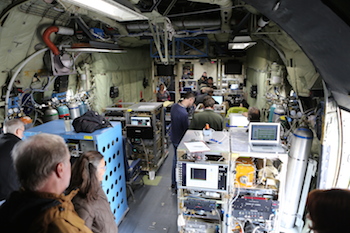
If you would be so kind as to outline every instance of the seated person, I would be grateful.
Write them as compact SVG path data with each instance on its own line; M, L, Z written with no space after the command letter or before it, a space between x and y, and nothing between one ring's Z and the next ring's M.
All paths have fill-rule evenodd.
M210 128L214 129L216 131L222 131L223 129L223 118L219 114L214 112L213 108L215 103L214 99L210 96L206 96L203 102L204 108L205 109L201 112L195 113L189 127L189 129L196 130L201 130L206 126L204 125L209 124Z
M157 102L164 102L170 100L170 94L165 88L165 86L162 82L159 86L159 89L156 95L157 99Z
M207 87L214 88L212 89L216 89L218 88L214 85L213 80L213 78L211 77L210 76L207 80Z
M213 96L213 89L208 87L205 87L201 89L201 93L203 93L196 96L195 105L197 106L201 103L203 103L204 99L207 96L211 96L209 97ZM219 104L215 101L214 99L214 103L217 104Z
M207 82L207 73L205 72L203 72L202 76L199 78L197 82L198 82L198 84L199 88L202 84L205 84L206 86Z
M350 211L350 190L344 189L337 189L321 190L317 189L310 192L307 199L306 207L308 211L308 216L313 224L309 227L315 233L326 233L345 232L349 232L349 227L347 222Z
M260 122L260 111L259 109L254 107L250 107L248 110L248 112L243 112L242 114L248 118L249 122Z

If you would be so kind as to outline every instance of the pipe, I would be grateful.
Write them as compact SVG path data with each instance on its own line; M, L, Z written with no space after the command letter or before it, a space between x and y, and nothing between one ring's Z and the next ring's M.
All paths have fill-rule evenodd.
M222 31L224 31L225 32L230 30L230 23L232 15L232 8L233 4L231 0L191 0L189 1L204 3L215 4L220 6L221 12L221 25Z
M20 66L12 77L8 85L5 100L5 112L6 120L8 117L8 106L10 93L12 89L14 82L17 77L19 73L28 62L38 55L42 53L47 51L48 49L47 47L36 52L27 58Z
M50 39L50 37L51 33L56 32L58 32L58 27L56 26L51 26L49 27L44 31L43 36L43 40L46 45L50 48L54 55L59 55L59 51L58 49Z
M72 35L74 34L74 30L69 28L56 26L50 26L44 31L43 36L43 40L48 47L50 48L54 55L58 55L60 54L59 50L55 44L50 40L50 36L53 32L57 32L58 34L67 35Z

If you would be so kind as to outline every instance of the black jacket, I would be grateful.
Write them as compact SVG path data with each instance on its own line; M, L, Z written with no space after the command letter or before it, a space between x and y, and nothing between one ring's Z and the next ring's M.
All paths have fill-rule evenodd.
M1 134L0 137L0 201L5 199L9 196L12 191L18 190L20 185L19 184L16 172L14 166L13 161L11 156L11 152L14 146L17 142L21 141L21 139L15 135L10 133L5 133L7 134Z

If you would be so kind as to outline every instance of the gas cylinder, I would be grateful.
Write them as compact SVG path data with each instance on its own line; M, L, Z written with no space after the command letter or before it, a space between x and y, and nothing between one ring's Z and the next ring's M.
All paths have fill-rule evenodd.
M273 117L272 121L275 122L277 122L281 116L285 115L285 111L282 105L276 105L275 109L273 111Z
M86 103L82 101L79 106L79 111L81 116L82 115L87 112L88 108L87 104Z
M274 115L274 111L276 107L276 104L272 104L269 110L269 115L268 122L273 122Z
M74 102L73 102L69 104L68 105L68 106L70 114L70 118L73 120L81 115L80 114L80 113L78 104Z
M48 122L54 120L59 119L58 111L50 106L45 110L44 114L43 119L44 122Z
M66 105L62 105L57 108L59 114L59 118L62 119L66 116L70 116L69 110L67 106Z
M291 142L291 148L289 154L287 173L286 181L286 185L283 215L282 220L282 226L288 229L294 227L296 219L299 206L300 198L300 194L302 193L303 183L306 172L309 156L310 155L313 138L313 132L309 128L305 127L300 127L293 131Z

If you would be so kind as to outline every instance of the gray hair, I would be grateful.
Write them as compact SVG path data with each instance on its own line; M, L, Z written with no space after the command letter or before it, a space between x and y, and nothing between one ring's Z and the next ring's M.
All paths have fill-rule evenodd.
M45 181L55 169L58 163L64 162L69 152L65 142L63 138L57 135L42 133L30 137L27 139L16 144L12 152L12 156L19 179L20 183L24 189L32 191L36 191L41 188Z
M12 120L8 120L4 122L4 124L3 129L4 133L8 133L15 134L17 129L19 129L23 127L24 127L24 123L19 119L10 119Z

